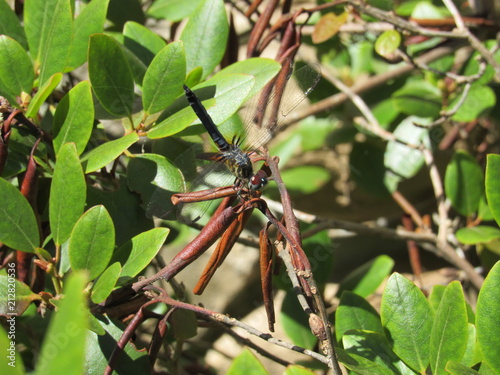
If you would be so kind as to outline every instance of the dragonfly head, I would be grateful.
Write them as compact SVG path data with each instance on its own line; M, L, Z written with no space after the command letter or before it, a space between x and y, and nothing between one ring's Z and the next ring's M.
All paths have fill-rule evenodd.
M254 191L261 190L267 184L268 180L267 175L264 171L260 170L250 178L249 183L249 189L253 190Z

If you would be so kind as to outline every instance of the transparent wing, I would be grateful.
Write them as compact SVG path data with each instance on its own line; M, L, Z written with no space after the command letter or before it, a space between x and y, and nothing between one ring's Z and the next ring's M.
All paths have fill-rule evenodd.
M252 101L239 116L245 119L244 124L235 131L234 126L239 123L234 118L218 127L228 142L237 134L247 150L257 151L261 147L267 144L279 127L279 123L305 99L318 83L321 76L318 65L306 65L293 72L286 86L284 93L281 97L283 103L278 103L280 109L277 115L269 114L263 114L263 125L268 121L274 121L273 126L263 126L259 128L254 123L255 112L259 111L258 98ZM203 150L201 145L196 145L179 156L173 163L184 173L186 181L192 181L187 184L185 192L190 192L233 185L235 178L223 163L202 161L195 158L195 155L208 150ZM212 201L205 201L196 203L180 204L163 213L154 212L154 208L150 209L154 216L173 220L172 213L176 212L177 219L184 223L192 223L198 221L211 205ZM259 108L272 108L279 96L274 92L269 95L266 105ZM154 193L149 206L154 206L157 199L163 199L160 194L157 198ZM216 151L215 146L210 149Z

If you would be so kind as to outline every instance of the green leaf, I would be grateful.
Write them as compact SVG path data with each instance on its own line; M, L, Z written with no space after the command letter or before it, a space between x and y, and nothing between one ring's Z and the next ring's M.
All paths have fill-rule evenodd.
M64 292L64 299L60 300L59 310L52 318L41 349L36 368L38 374L83 374L85 346L85 339L87 334L88 316L89 313L84 288L87 281L85 273L78 272L70 276L65 283Z
M380 55L384 57L390 56L399 46L401 42L401 37L400 33L396 30L387 30L381 34L380 34L375 43L375 51Z
M434 313L436 313L437 309L438 309L443 295L446 288L444 285L440 285L438 284L433 286L429 295L428 298L430 305Z
M500 238L500 229L494 227L488 226L475 226L477 227L463 228L459 229L456 233L456 236L459 241L465 244L471 244L486 243L496 239Z
M395 191L399 182L403 179L408 179L416 175L424 164L424 160L422 152L418 149L412 148L404 144L405 141L416 146L422 144L428 148L432 148L429 136L429 129L421 126L416 126L415 123L422 125L428 124L432 120L414 116L410 116L403 120L395 129L394 134L398 141L389 141L384 156L384 165L386 168L386 174L385 178L387 188L391 191Z
M111 293L119 278L122 269L119 262L115 262L108 267L99 277L94 285L92 289L91 300L96 304L97 304L105 300Z
M51 77L40 87L38 92L34 96L31 101L26 111L26 117L31 118L36 117L39 109L48 97L58 85L61 82L63 75L62 73L56 73Z
M233 360L229 369L226 375L238 375L242 374L249 375L269 375L262 364L255 356L251 351L247 349L243 349L239 355Z
M122 48L120 44L113 38L103 34L95 34L90 37L90 42L88 55L89 75L95 95L104 109L113 115L131 117L134 99L134 83L132 73Z
M2 178L0 178L0 215L0 242L13 249L30 253L34 251L39 245L40 238L38 226L36 218L32 208L26 199L17 188Z
M331 178L329 171L322 167L316 166L301 166L285 170L282 173L282 177L286 187L290 190L298 191L303 194L311 194L322 188Z
M54 242L59 245L66 241L69 237L74 226L84 211L86 196L86 184L83 172L74 143L67 143L62 147L57 155L56 163L50 191L49 206L49 213L50 225Z
M118 327L108 318L104 316L98 316L97 320L106 333L99 335L91 331L87 331L87 337L82 340L86 346L84 368L79 374L103 374L108 364L110 354L115 350L117 343L123 334L123 329ZM152 370L149 361L149 356L146 351L138 351L134 344L127 342L122 353L120 358L125 359L116 361L114 368L115 374L151 374Z
M190 18L183 31L180 39L184 42L184 46L186 51L187 67L188 72L200 65L203 69L202 79L212 73L216 66L220 63L225 52L228 37L229 29L225 6L223 0L204 0Z
M379 316L375 309L362 297L355 293L348 291L344 291L341 296L339 304L335 314L335 332L337 341L341 340L342 336L346 331L354 329L359 330L365 330L377 332L384 334L384 331Z
M32 0L26 0L24 7L24 21L26 34L31 54L35 62L36 67L40 69L40 86L46 83L54 74L63 72L66 65L69 52L72 48L73 30L73 23L72 12L69 0L48 0L44 1Z
M317 344L317 337L312 334L309 325L308 318L303 310L300 306L297 300L295 292L287 292L283 301L280 314L281 318L281 323L285 332L294 344L304 348L311 349Z
M480 291L478 296L476 312L476 325L478 342L480 346L483 357L490 367L498 373L500 373L500 357L498 354L498 348L500 348L500 333L499 329L500 325L500 298L498 298L498 285L500 285L500 262L497 262L488 274Z
M495 92L489 87L484 85L476 84L471 86L469 93L457 111L452 117L452 120L460 122L470 122L484 115L495 106L496 100ZM449 108L454 108L457 103L463 98L458 97L450 103Z
M345 350L341 348L336 348L336 352L339 360L345 367L352 371L356 374L365 375L391 375L386 366L376 363L359 355L353 353L349 353Z
M54 146L55 153L58 153L60 149L65 143L74 142L76 146L78 155L84 151L92 132L94 119L94 108L90 84L88 81L82 81L71 89L62 99L56 109L53 122Z
M392 96L395 105L401 112L409 115L413 115L421 117L426 117L435 118L438 116L442 106L441 92L438 88L423 80L419 80L417 81L410 81L402 88L396 91Z
M151 4L151 7L147 10L147 14L152 17L161 19L165 19L174 22L182 21L181 20L190 16L203 0L192 0L188 2L184 0L157 0Z
M433 374L440 375L447 375L445 368L446 364L449 360L454 360L459 361L465 352L467 345L468 329L466 305L461 285L459 281L453 281L446 287L441 301L435 315L431 333L430 344L430 363Z
M16 341L11 340L15 337L15 323L16 325L15 317L9 318L0 327L0 349L3 354L4 352L4 360L0 362L0 371L2 374L15 375L22 375L26 374L25 369L22 358L16 350ZM4 325L9 332L8 334L4 328ZM11 326L14 332L10 332Z
M125 285L144 269L158 253L165 241L170 231L168 228L155 228L143 233L139 234L123 245L118 249L113 257L113 261L120 262L122 265L122 269L118 285Z
M347 353L352 354L359 355L369 360L378 365L386 368L386 374L414 374L414 372L407 367L392 351L386 338L382 333L376 332L356 330L347 331L343 338L343 346Z
M261 92L265 85L269 83L279 72L281 69L281 64L273 59L257 57L252 58L237 62L226 67L214 75L211 80L217 81L222 76L229 74L245 74L253 76L255 79L254 84L248 95L248 99Z
M126 22L123 33L124 37L124 44L146 67L149 66L154 57L166 46L166 42L157 34L140 24L135 22ZM173 43L179 43L178 41ZM183 77L184 79L185 70Z
M446 365L445 369L446 369L447 373L448 375L448 373L452 375L480 375L480 373L456 361L449 361Z
M81 160L85 173L90 173L104 167L108 164L112 162L133 144L139 140L137 133L133 132L118 139L104 143L84 155Z
M74 21L74 36L73 43L68 60L66 70L69 71L81 66L86 60L89 46L90 36L97 33L102 33L106 16L108 5L110 0L94 0L85 5L85 6L79 15ZM82 7L84 3L80 3L80 7Z
M115 236L113 223L109 215L104 206L94 206L82 215L76 224L71 235L69 246L69 257L71 266L73 270L87 270L89 273L89 279L93 280L105 270L112 256L115 240Z
M479 346L477 343L477 339L476 328L474 324L468 322L468 331L467 346L465 352L463 356L460 360L460 364L461 363L468 366L472 366L476 364L480 361L480 355Z
M433 321L433 312L428 302L420 289L419 289L409 280L395 272L389 279L382 297L381 308L381 316L382 324L387 331L389 339L392 343L392 349L402 360L414 370L422 374L429 364L430 346L430 338Z
M186 186L183 175L167 158L157 154L140 154L130 160L127 172L128 182L129 188L139 194L143 203L143 208L151 216L163 217L173 206L170 199L173 193L184 191Z
M34 76L34 69L27 53L23 48L16 40L4 35L0 35L0 56L3 56L0 60L0 94L6 97L12 106L19 106L16 97L21 96L22 91L30 95L33 86Z
M469 216L473 214L477 211L481 197L484 193L483 186L483 174L481 169L476 160L470 154L463 150L458 150L454 155L447 167L444 181L446 196L449 198L454 209L464 216Z
M489 154L487 157L486 171L485 184L485 190L488 203L490 209L498 225L500 226L500 169L500 155L493 154Z
M372 294L389 274L394 266L394 261L388 255L380 255L374 259L360 266L346 276L340 283L338 294L341 294L343 290L348 290L361 296L366 297Z
M215 124L220 124L229 119L238 109L247 98L253 87L255 80L253 76L240 74L228 75L218 76L206 81L196 87L195 93L207 109ZM159 121L148 133L148 138L154 139L161 138L175 134L183 130L189 125L202 124L199 120L192 122L197 118L185 97L181 97L160 116ZM211 107L208 105L213 102L214 97L217 105ZM171 116L163 120L164 114ZM170 113L176 113L172 117Z
M186 64L183 46L181 42L173 42L166 46L155 56L144 77L143 86L143 95L142 97L144 110L148 114L152 114L164 109L174 101L178 97L183 94L182 83L184 80L186 72Z
M27 50L28 46L24 30L19 21L18 16L14 12L9 5L7 1L0 1L0 35L4 35L16 40L23 48L23 49Z
M8 318L11 316L21 316L33 301L40 301L41 297L37 294L32 292L29 286L20 281L15 278L16 274L15 263L7 263L4 268L7 272L7 276L0 275L0 314Z

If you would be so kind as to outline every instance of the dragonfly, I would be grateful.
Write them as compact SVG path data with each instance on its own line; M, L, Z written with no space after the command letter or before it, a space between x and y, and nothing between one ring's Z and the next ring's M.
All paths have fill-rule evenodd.
M252 160L259 149L268 142L283 119L306 98L320 80L319 68L307 65L287 77L287 81L292 76L296 78L304 89L294 88L292 95L287 88L283 96L286 100L286 105L282 109L278 119L273 127L256 131L257 126L254 119L246 122L244 126L244 134L232 136L231 143L224 137L195 93L184 84L185 97L207 132L215 146L217 152L196 152L196 158L202 160L209 161L208 166L198 172L186 191L193 192L204 189L231 185L231 181L237 195L243 198L242 192L246 191L252 195L266 187L268 180L268 176L260 170L255 171ZM208 200L200 202L181 204L177 206L177 220L189 224L199 221L213 201ZM182 159L190 159L182 155L173 162L177 165L185 164ZM274 94L271 94L266 104L270 103L274 98ZM167 213L165 213L159 217L165 217ZM245 143L247 148L242 148ZM265 107L259 111L265 111ZM161 198L165 199L164 193ZM154 198L150 204L154 202Z

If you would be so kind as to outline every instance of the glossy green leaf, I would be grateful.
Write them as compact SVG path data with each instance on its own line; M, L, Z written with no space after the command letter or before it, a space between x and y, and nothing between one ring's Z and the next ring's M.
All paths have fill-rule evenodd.
M23 48L16 40L4 35L0 35L0 56L3 56L0 60L0 94L6 97L13 106L19 105L15 98L21 96L22 91L30 95L33 85L34 77L34 69L27 53Z
M0 371L2 374L15 375L22 375L26 374L22 358L16 350L16 341L11 340L15 337L15 325L16 323L15 318L7 318L0 328L0 349L4 356L4 360L0 362ZM11 327L14 332L11 332ZM6 329L3 328L5 324Z
M122 265L122 269L118 285L125 285L144 269L153 259L158 253L166 239L170 231L168 228L155 228L137 235L118 249L113 257L113 261L120 262Z
M472 244L485 243L500 238L500 229L495 227L487 226L475 226L477 227L463 228L459 229L456 233L456 236L459 241L465 244Z
M104 167L108 164L112 162L133 144L139 140L137 133L133 132L118 139L104 143L84 155L81 160L85 173L90 173Z
M401 37L400 33L396 30L387 30L379 35L375 43L375 50L380 56L387 57L394 53L399 46L401 42Z
M93 280L105 270L112 256L115 240L115 235L114 226L111 218L106 210L103 206L94 206L82 215L76 224L71 235L69 246L69 257L71 266L73 270L87 270L89 273L89 279Z
M55 243L59 245L66 241L69 237L74 226L84 211L86 196L86 184L83 172L74 143L67 143L62 147L57 155L56 163L50 191L49 206L49 217L52 234Z
M123 32L124 38L124 44L133 54L139 58L146 67L150 64L154 57L166 46L166 42L157 34L140 24L135 22L126 22Z
M445 368L447 372L447 374L456 375L480 375L480 373L471 368L460 363L456 361L451 361L449 362L448 362Z
M311 194L322 188L331 178L329 171L322 167L316 166L301 166L285 170L282 173L282 177L285 184L288 189L298 191L303 194Z
M89 313L87 305L86 295L84 290L87 279L84 272L78 272L69 276L65 283L64 290L64 298L60 302L57 313L53 315L43 343L36 367L37 374L73 374L75 375L83 373L85 346L85 338L87 334L88 319L87 317Z
M434 313L436 312L439 307L442 297L446 288L444 285L436 284L438 285L433 285L433 286L430 293L429 294L428 299L431 307Z
M341 348L336 348L336 352L339 360L346 368L352 371L356 374L363 375L391 375L394 373L388 372L387 366L381 365L354 353L349 353L345 350Z
M173 42L166 46L155 56L144 77L143 86L143 106L146 113L152 114L164 109L174 101L178 97L183 94L182 84L184 80L186 72L186 64L183 46L181 42Z
M180 39L183 41L186 53L187 71L190 71L198 66L203 67L203 72L202 77L204 78L211 74L215 68L221 61L224 55L226 47L229 29L225 6L223 0L203 0L200 5L191 16L183 31Z
M142 8L142 4L140 0L110 0L107 15L108 20L113 23L113 28L116 30L122 30L126 22L132 21L141 24L146 24L145 16Z
M161 155L153 154L140 154L130 160L128 167L128 181L129 188L139 194L144 205L144 208L150 216L162 217L171 210L173 206L170 199L173 193L184 191L186 186L183 175L170 161Z
M40 86L46 83L54 74L63 72L65 68L68 56L72 46L73 34L73 20L70 0L48 0L44 1L32 0L26 0L24 7L24 21L26 34L30 49L31 55L40 71Z
M115 262L108 267L99 277L94 285L92 289L91 300L96 304L97 304L105 300L111 293L119 278L122 269L119 262Z
M475 120L483 115L494 107L496 103L496 96L494 91L488 86L476 84L471 86L469 93L457 111L452 117L452 120L460 122L469 122ZM463 98L459 97L450 103L450 108L453 108Z
M397 127L393 133L399 141L389 141L384 156L384 165L386 168L386 174L385 179L387 188L391 191L396 191L398 184L402 179L408 179L416 175L424 164L424 158L421 151L410 147L404 144L404 142L415 145L424 145L427 149L432 147L429 135L429 130L424 127L415 125L415 123L422 125L428 124L432 120L425 118L421 118L414 116L410 116L403 120Z
M90 36L97 33L102 33L103 31L108 5L110 0L93 0L86 5L78 16L74 21L74 35L72 48L68 60L66 70L69 71L81 66L86 61L89 46ZM80 3L81 8L84 3Z
M0 315L8 317L13 315L18 316L22 315L32 302L41 300L41 297L37 294L32 292L29 286L20 281L15 278L16 274L16 265L13 263L7 263L3 270L7 270L7 276L0 275Z
M249 375L269 375L262 364L249 349L243 349L239 355L233 360L229 369L226 375L238 375L242 374Z
M37 221L32 208L26 199L17 188L3 178L0 178L0 207L0 215L2 219L0 221L0 242L12 249L31 253L39 246L40 236Z
M498 298L498 285L500 285L500 262L497 262L488 274L480 291L478 297L476 311L476 325L478 342L484 359L494 371L500 374L500 357L498 354L498 348L500 348L500 333L499 329L500 325L500 298Z
M294 292L288 292L283 301L280 314L281 319L281 323L285 332L294 344L304 348L311 349L317 344L317 337L312 334L309 325L308 318L303 310L298 303L297 298Z
M442 14L439 9L439 8L432 4L424 1L418 1L415 5L413 10L411 14L411 17L418 19L422 18L427 19L438 19L442 18Z
M99 316L97 320L106 333L99 335L91 331L87 331L87 336L84 340L86 347L84 368L81 374L103 374L108 363L110 354L115 348L118 341L123 334L123 329L114 324L108 317L103 316ZM152 370L149 361L149 357L146 351L138 351L134 344L127 342L120 357L127 360L117 360L114 367L116 374L151 374Z
M351 354L359 355L369 360L378 365L386 368L386 374L406 374L411 375L415 374L412 370L407 367L394 353L391 349L389 343L386 338L382 333L369 331L355 330L350 330L344 335L342 340L344 349Z
M26 117L31 118L36 117L38 111L47 98L54 90L58 86L62 79L63 75L62 73L56 73L45 82L39 90L34 96L31 101L26 111Z
M433 323L433 313L431 308L422 291L406 278L395 272L389 279L382 297L381 308L381 321L388 334L388 338L391 342L393 351L408 365L414 370L422 374L429 364L431 330Z
M469 216L475 213L478 208L480 200L484 192L483 183L483 174L481 169L476 160L470 154L463 150L458 150L454 155L447 167L444 181L444 185L447 198L450 199L453 208L463 215Z
M134 98L134 83L132 73L121 46L115 39L103 34L95 34L90 37L88 59L90 80L95 94L103 108L111 114L118 116L131 116Z
M250 98L261 91L267 83L278 74L281 69L281 64L274 59L255 57L237 62L226 67L214 75L211 80L217 81L222 76L229 74L245 74L253 76L255 80L254 84L247 97Z
M152 17L161 19L165 19L173 22L177 22L191 15L203 0L190 0L188 3L184 0L157 0L151 4L151 7L147 10L147 14Z
M344 291L341 296L339 304L335 314L335 333L337 341L341 340L342 336L346 331L354 329L359 330L365 330L377 332L384 334L384 331L379 316L375 309L362 297L355 293L348 291Z
M16 40L22 47L23 49L27 50L28 46L25 33L23 28L20 23L18 16L14 12L9 5L7 1L0 1L0 35L4 35Z
M468 333L466 305L461 285L459 281L453 281L446 287L441 301L434 317L434 321L431 333L430 344L430 364L433 374L440 375L447 375L445 368L446 364L449 360L454 360L459 361L462 357L466 350Z
M468 366L472 366L480 362L480 353L479 346L477 342L477 334L475 325L471 323L468 323L468 331L467 344L466 349L464 354L460 360L460 364L461 363Z
M500 159L500 155L493 154L489 154L487 157L486 171L485 182L485 189L488 205L498 225L500 226Z
M342 293L342 291L347 290L351 291L363 297L366 297L372 294L389 274L394 266L394 260L386 255L380 255L374 259L360 266L348 274L340 284L338 294Z
M418 80L420 81L410 81L402 88L396 91L392 96L396 107L403 113L414 116L435 118L438 116L442 106L441 92L438 88L425 81Z
M84 151L92 132L94 119L94 108L90 84L88 81L82 81L71 89L63 98L57 107L54 115L53 126L54 147L56 154L65 143L72 142L76 145L78 156Z
M87 193L87 206L90 207L96 205L104 205L112 218L115 226L116 238L116 243L117 247L121 246L135 236L154 227L154 223L144 215L144 210L141 206L142 200L138 194L129 189L126 175L121 175L116 182L115 189L104 191L98 187L89 187Z
M254 84L255 80L252 76L239 74L229 75L230 74L216 77L202 83L194 89L195 93L199 98L207 109L215 124L220 124L229 119L238 109L247 98ZM199 120L192 122L197 118L185 97L179 97L174 103L165 113L176 113L162 121L163 113L158 122L148 133L148 137L154 139L169 136L177 133L183 130L188 126L194 124L201 124ZM209 104L213 102L213 98L215 98L215 106L210 107Z

